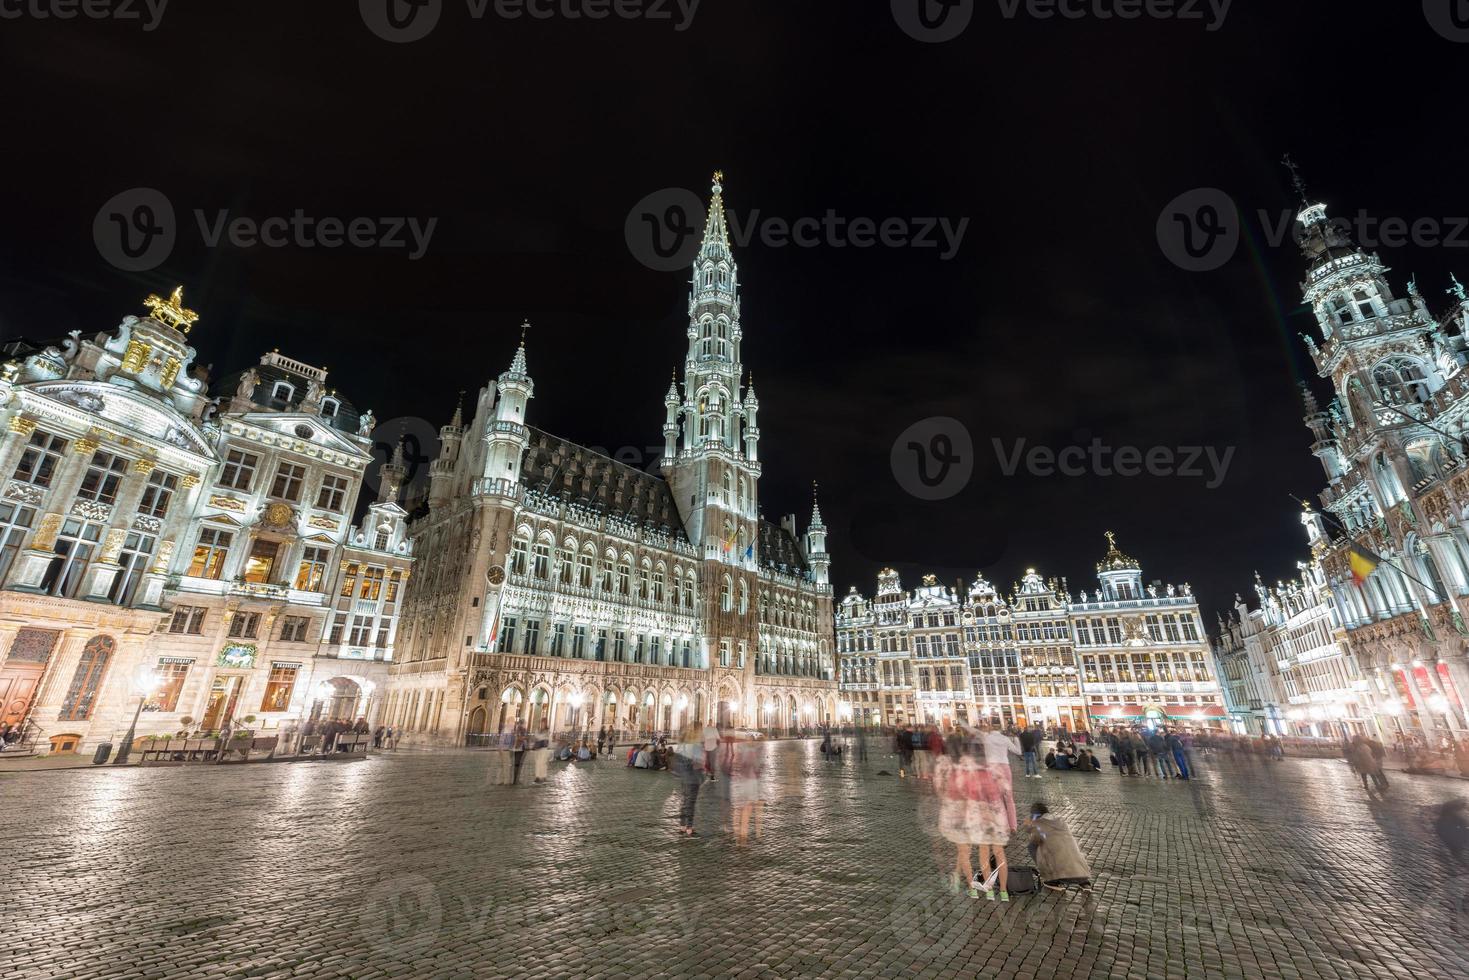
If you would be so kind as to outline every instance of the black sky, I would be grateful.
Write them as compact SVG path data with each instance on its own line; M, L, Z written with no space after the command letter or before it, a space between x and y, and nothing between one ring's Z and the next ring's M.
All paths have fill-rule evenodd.
M1445 219L1465 214L1462 85L1469 49L1435 34L1417 3L1236 2L1217 32L1198 22L1003 19L998 2L979 3L967 33L948 44L920 44L899 31L886 3L843 0L705 0L687 31L657 21L474 20L453 0L428 39L392 46L368 32L354 3L174 2L151 33L130 22L22 18L0 22L8 121L0 244L0 330L6 338L108 330L148 292L185 283L202 359L223 375L273 348L331 369L333 383L380 419L448 420L458 389L473 391L507 366L522 318L531 319L532 423L573 440L606 448L658 446L668 374L683 356L687 274L650 272L624 244L627 213L647 193L673 186L707 193L710 171L723 167L728 205L738 215L969 218L962 251L950 262L925 249L743 248L745 359L759 381L766 517L809 510L809 480L820 479L838 592L870 586L883 563L952 580L979 571L1006 587L1030 565L1088 588L1109 527L1154 579L1192 582L1211 610L1250 585L1252 571L1285 578L1306 551L1291 494L1313 498L1322 484L1295 388L1310 366L1297 334L1315 329L1300 305L1301 260L1290 241L1272 246L1254 214L1291 206L1282 153L1294 153L1314 195L1341 211ZM428 255L411 263L400 252L204 247L192 210L262 218L300 210L312 215L438 217ZM1038 445L1235 446L1232 465L1218 490L1195 478L1004 478L991 439ZM1229 264L1208 274L1180 270L1159 249L1154 226L1168 201L1197 186L1225 189L1246 213L1245 240ZM931 415L961 419L977 447L975 478L963 493L939 504L916 501L895 483L888 452L901 430ZM179 244L156 270L127 274L106 263L92 237L93 218L109 197L139 185L163 191L180 216ZM1436 308L1451 269L1469 277L1465 248L1381 248L1399 290L1413 270Z

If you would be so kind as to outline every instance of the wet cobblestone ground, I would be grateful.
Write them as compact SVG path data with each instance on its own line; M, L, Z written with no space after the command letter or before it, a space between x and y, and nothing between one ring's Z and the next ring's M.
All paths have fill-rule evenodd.
M1021 805L1040 796L1069 821L1091 860L1098 884L1092 896L1019 896L1008 906L950 896L942 887L932 806L912 782L879 775L892 761L876 753L868 764L824 763L810 741L767 745L765 838L741 850L727 832L726 789L719 783L701 793L695 841L675 837L676 780L606 762L554 769L543 787L488 786L484 755L400 753L351 764L21 773L0 777L6 819L0 840L5 896L0 978L278 978L672 976L854 976L1133 977L1469 977L1469 875L1455 873L1433 838L1424 807L1469 790L1469 783L1398 774L1389 801L1370 802L1341 762L1294 760L1272 765L1206 760L1203 778L1188 784L1067 773L1016 782ZM1010 860L1028 863L1017 841Z

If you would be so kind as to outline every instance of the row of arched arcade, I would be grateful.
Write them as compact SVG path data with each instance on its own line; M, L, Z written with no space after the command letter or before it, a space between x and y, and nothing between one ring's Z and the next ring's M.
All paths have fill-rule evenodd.
M746 727L774 733L788 733L815 729L836 721L835 694L826 692L772 693L760 692L746 700L732 684L722 685L711 698L704 690L683 686L607 688L546 683L530 684L516 681L500 686L482 685L472 694L464 728L471 741L516 730L563 732L595 731L606 728L620 732L675 733L711 720L723 728Z

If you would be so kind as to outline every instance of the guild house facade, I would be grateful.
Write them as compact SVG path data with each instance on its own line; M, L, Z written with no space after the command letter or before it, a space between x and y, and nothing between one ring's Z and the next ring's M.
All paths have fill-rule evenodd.
M853 588L840 604L836 624L840 666L841 716L868 725L934 724L945 727L988 719L1006 727L1033 724L1079 731L1106 724L1175 724L1203 728L1225 728L1227 715L1194 596L1188 586L1144 585L1140 563L1121 552L1109 532L1107 554L1097 568L1099 588L1093 593L1069 594L1065 581L1045 580L1031 568L1006 598L980 575L968 589L943 587L931 575L912 593L903 591L895 570L880 572L877 597L869 601Z
M26 749L74 752L122 736L136 715L139 734L244 726L267 732L296 728L309 717L370 718L378 713L412 560L403 511L394 501L403 467L383 466L379 493L358 525L352 521L371 454L372 413L359 413L327 383L327 372L272 351L255 366L211 384L187 339L199 316L183 306L181 289L147 299L148 316L126 316L114 330L85 337L78 330L53 344L12 343L0 380L0 722L24 729Z
M431 466L427 497L415 507L411 530L418 566L405 608L398 656L391 667L385 717L410 744L474 744L521 725L533 730L673 731L712 719L722 724L789 732L835 720L833 618L825 526L816 504L803 533L792 516L768 523L760 511L759 400L745 370L740 286L726 227L721 184L716 176L701 246L694 264L682 377L665 392L661 473L642 472L532 425L537 387L523 338L505 371L479 391L467 418L459 410L441 431L441 453Z

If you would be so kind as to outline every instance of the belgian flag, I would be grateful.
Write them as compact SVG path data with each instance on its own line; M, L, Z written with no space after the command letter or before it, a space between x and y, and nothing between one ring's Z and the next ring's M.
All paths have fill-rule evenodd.
M1349 565L1354 583L1360 588L1380 563L1381 559L1373 553L1358 545L1354 544L1349 548Z

